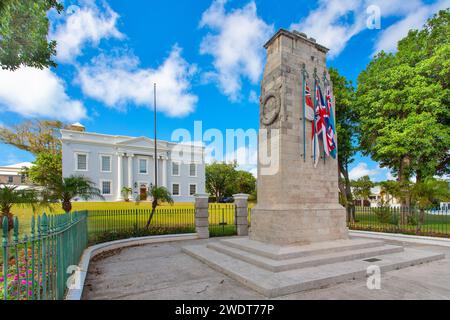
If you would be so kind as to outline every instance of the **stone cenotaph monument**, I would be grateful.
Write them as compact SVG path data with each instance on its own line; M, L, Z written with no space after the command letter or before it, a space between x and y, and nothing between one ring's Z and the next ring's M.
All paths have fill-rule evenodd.
M323 91L327 87L332 97L332 87L326 69L326 57L327 49L302 33L280 29L266 44L267 60L261 85L260 126L258 149L258 193L256 206L252 211L249 237L232 237L184 247L183 251L236 280L268 297L276 297L356 279L364 281L370 270L385 272L443 258L442 254L406 248L396 245L387 245L383 241L364 238L349 238L345 211L338 201L338 175L337 154L332 157L324 154L323 142L312 138L312 115L306 111L307 88L311 89L310 95L315 101L315 82L319 83ZM333 102L330 98L331 110L335 110ZM339 131L334 138L339 140Z
M314 77L319 82L326 73L326 54L328 50L303 34L281 30L266 43L267 60L261 85L260 112L258 184L258 202L251 215L251 239L278 244L307 244L319 241L343 239L348 239L345 209L338 203L338 170L337 159L325 157L323 153L316 154L318 162L314 167L312 147L312 122L304 118L303 88L307 88L305 80L310 88L314 89Z

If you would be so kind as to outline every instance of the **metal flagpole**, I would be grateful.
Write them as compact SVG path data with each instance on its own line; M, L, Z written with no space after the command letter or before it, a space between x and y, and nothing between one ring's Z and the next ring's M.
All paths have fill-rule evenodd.
M156 98L156 83L154 83L154 164L155 184L155 188L157 188L158 184L158 180L157 161L157 118L156 111L157 113Z
M306 70L304 62L302 66L303 83L302 88L303 108L303 154L304 162L306 162L306 103L305 90L306 84L305 86L306 78Z
M313 162L315 166L316 154L316 111L317 103L316 99L317 79L317 73L316 75L317 70L318 69L314 68L314 109L313 128Z

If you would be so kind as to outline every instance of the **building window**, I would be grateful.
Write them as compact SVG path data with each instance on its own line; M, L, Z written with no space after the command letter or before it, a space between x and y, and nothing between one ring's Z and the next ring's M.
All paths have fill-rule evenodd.
M111 186L112 182L107 180L103 180L102 182L101 180L101 189L102 195L111 195Z
M147 169L147 159L139 159L139 173L142 174L147 174L148 170Z
M194 195L197 193L196 188L196 184L190 184L189 187L189 195L193 196Z
M180 185L178 184L172 184L172 195L176 196L180 194Z
M26 183L26 176L27 175L23 174L21 176L21 183L24 184Z
M87 154L77 153L76 156L76 170L79 171L87 171L88 169L88 158Z
M8 176L8 183L13 183L13 176Z
M172 175L175 176L179 176L180 174L180 164L177 162L172 162Z
M195 163L191 163L189 169L189 176L194 177L198 176L197 175L197 170L196 170L197 168Z
M101 172L111 172L111 166L112 158L113 157L109 156L102 155L101 158Z

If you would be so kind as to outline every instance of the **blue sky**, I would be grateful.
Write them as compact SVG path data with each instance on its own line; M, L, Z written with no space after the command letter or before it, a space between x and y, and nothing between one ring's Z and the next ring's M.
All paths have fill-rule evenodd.
M363 70L373 54L380 50L395 51L397 40L406 35L408 29L421 27L428 17L442 8L450 6L450 0L422 1L380 0L314 1L182 0L176 2L136 0L130 1L116 0L102 1L88 0L66 1L63 15L50 14L51 24L50 38L58 40L57 68L42 71L24 67L15 72L0 70L0 126L10 126L29 118L56 118L68 122L81 121L88 131L135 136L153 136L152 114L153 82L158 82L158 126L159 138L169 140L173 131L179 127L193 131L194 121L202 120L203 129L214 128L221 130L258 128L258 110L259 84L264 63L264 43L278 28L295 29L305 32L330 49L328 64L356 83L357 76ZM390 174L368 158L358 155L352 167L352 178L367 174L376 180L385 180ZM0 165L33 160L33 156L10 146L0 144ZM370 15L378 12L382 15L380 29L368 28L366 23Z

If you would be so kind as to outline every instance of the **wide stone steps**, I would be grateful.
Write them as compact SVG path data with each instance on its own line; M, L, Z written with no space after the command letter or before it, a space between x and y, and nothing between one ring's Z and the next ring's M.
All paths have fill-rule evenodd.
M315 255L319 255L344 251L364 249L383 246L384 242L379 240L365 239L350 239L321 242L305 245L280 246L251 240L246 237L241 237L237 238L220 240L221 244L271 259L280 260L291 259Z
M348 249L344 251L338 250L340 251L321 254L312 254L296 258L286 259L282 260L269 258L232 247L223 242L211 243L207 245L208 248L259 267L274 272L279 272L302 268L313 267L321 265L366 258L400 252L404 251L402 246L384 245L373 247L357 249Z
M382 273L393 270L445 258L443 254L405 248L402 252L373 256L377 261L366 261L367 259L359 259L319 265L312 267L307 267L285 271L275 272L265 269L243 260L221 252L220 252L203 244L183 247L184 252L198 259L218 271L223 273L262 294L268 297L275 297L312 289L319 288L355 279L365 279L367 276L367 268L374 265L378 266Z

